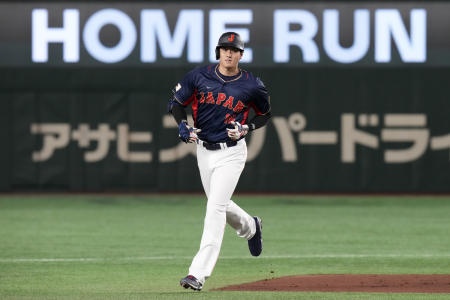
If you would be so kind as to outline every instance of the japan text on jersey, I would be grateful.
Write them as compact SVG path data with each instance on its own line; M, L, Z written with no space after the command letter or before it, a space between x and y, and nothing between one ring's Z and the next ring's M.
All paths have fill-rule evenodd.
M254 77L252 73L242 70L235 76L225 76L218 72L218 65L209 65L196 68L188 73L175 87L172 101L172 105L181 105L185 107L190 104L192 105L194 124L195 127L202 130L198 135L200 139L209 142L224 142L229 140L226 129L231 121L235 121L245 124L247 120L250 108L253 108L256 114L262 115L267 114L270 110L270 102L268 93L262 81L258 78Z

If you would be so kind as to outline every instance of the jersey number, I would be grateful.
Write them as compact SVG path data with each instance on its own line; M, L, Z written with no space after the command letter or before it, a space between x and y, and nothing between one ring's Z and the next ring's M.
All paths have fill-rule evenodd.
M228 114L226 114L225 120L225 124L229 124L232 122L230 121L235 121L235 116Z

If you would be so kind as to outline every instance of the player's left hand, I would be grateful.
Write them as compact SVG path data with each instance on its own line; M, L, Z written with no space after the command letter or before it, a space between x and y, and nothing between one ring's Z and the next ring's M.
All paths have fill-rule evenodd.
M189 126L186 122L181 122L178 127L179 129L179 137L183 142L188 143L193 143L197 141L198 139L197 132L198 134L201 130L194 127Z
M235 141L235 140L239 140L240 138L244 136L248 133L249 129L248 125L242 125L238 122L234 121L229 122L235 127L231 129L229 128L227 128L227 133L229 138Z

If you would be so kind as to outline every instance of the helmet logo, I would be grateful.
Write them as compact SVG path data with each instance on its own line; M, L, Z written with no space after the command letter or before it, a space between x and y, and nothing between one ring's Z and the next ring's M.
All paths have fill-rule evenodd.
M232 42L234 39L234 34L231 34L231 37L228 38L228 41Z

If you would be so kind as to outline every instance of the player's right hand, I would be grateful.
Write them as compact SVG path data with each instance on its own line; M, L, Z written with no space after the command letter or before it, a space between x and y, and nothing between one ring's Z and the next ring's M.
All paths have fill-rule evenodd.
M197 133L198 133L202 130L190 126L187 124L188 123L184 121L180 123L178 127L179 131L179 137L183 142L188 143L193 143L197 141L198 139Z
M236 121L231 121L230 123L235 127L231 129L229 128L227 128L227 133L231 140L236 141L240 139L240 138L244 136L248 133L249 129L248 125L243 125Z

